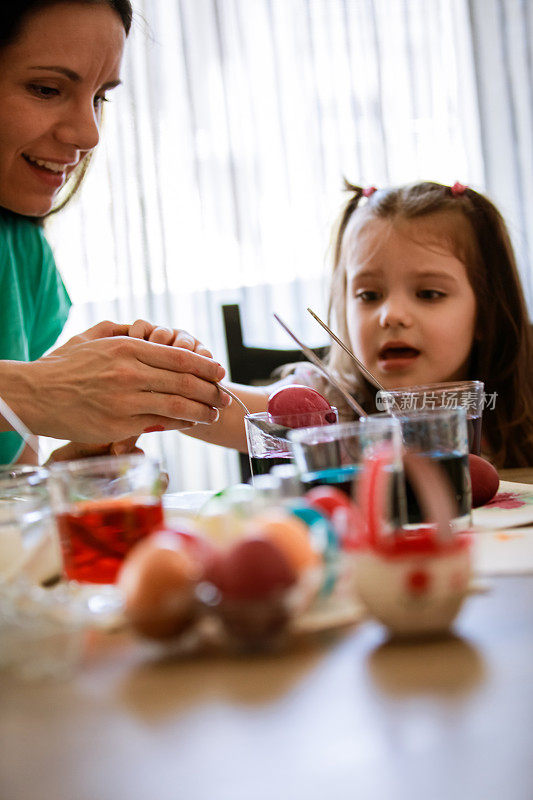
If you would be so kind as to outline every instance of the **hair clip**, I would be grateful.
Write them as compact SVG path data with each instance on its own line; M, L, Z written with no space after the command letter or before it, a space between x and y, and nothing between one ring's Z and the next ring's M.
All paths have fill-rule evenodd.
M374 186L370 186L363 189L362 192L363 196L368 198L372 196L377 190L378 189Z
M451 185L450 190L453 196L455 197L463 195L468 187L458 182L456 182L452 187Z

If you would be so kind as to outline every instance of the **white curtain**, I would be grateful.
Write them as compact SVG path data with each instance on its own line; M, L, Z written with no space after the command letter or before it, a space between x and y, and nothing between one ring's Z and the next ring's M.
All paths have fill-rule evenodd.
M313 346L325 341L305 310L307 304L325 312L325 259L331 227L342 202L342 176L364 185L387 185L423 179L466 183L485 191L511 211L530 299L531 221L531 105L523 109L521 92L531 95L531 45L519 21L531 23L531 2L521 0L135 0L136 15L123 72L124 86L112 93L105 115L102 141L79 200L55 218L49 231L57 259L75 304L65 337L105 317L125 321L139 317L192 331L225 363L226 358L220 306L224 301L241 303L246 336L252 342L291 346L271 317L275 309ZM142 447L163 459L174 489L218 488L239 479L235 454L171 432L141 437ZM502 141L491 127L493 114L483 76L493 34L507 54L505 85L500 86L502 104L512 95L516 119ZM521 194L502 184L497 167L505 156L514 167ZM521 131L521 175L516 168L516 128ZM490 5L497 30L493 31L483 10ZM519 32L522 50L517 54L512 43ZM499 54L491 68L497 72L504 56ZM507 33L497 26L505 17Z
M496 202L508 222L521 268L523 283L531 313L533 309L533 0L470 0L470 9L473 51L478 88L478 103L487 192Z

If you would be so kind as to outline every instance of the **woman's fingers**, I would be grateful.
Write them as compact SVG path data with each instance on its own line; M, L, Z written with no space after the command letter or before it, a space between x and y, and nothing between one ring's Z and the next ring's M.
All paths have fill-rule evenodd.
M214 382L222 380L226 373L222 366L208 357L184 348L174 347L169 347L151 342L139 341L131 341L136 358L148 366L155 367L177 373L188 373L204 380Z

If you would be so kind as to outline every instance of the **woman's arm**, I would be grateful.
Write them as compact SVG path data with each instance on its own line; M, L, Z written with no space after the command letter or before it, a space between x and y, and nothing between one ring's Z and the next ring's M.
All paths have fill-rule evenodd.
M224 378L224 369L210 358L190 348L165 345L127 336L131 326L104 322L68 341L65 345L33 362L0 361L0 394L33 433L88 443L116 442L131 436L138 436L148 428L179 430L195 423L208 423L217 418L217 410L227 406L228 398L214 383ZM0 417L0 430L10 430L9 424Z

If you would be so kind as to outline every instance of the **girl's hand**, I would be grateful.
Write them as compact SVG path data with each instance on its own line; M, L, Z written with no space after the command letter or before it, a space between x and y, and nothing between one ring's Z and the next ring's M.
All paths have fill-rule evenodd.
M46 464L101 456L110 455L120 455L128 453L137 453L141 454L145 451L136 446L137 437L132 437L119 443L102 444L98 445L85 444L76 442L70 442L52 452Z
M199 351L208 352L198 341L181 331L172 332L173 347L127 335L134 326L103 322L70 340L63 346L34 362L2 362L2 389L6 400L34 433L86 443L118 442L149 430L182 430L196 423L211 423L218 419L219 411L229 404L230 398L215 385L225 374L223 367ZM147 335L160 338L162 329L153 328ZM179 341L188 343L187 347L177 345Z
M147 321L139 319L132 324L127 331L129 336L160 344L183 348L207 357L212 359L212 353L197 339L185 330L167 328L153 325Z
M52 452L45 466L54 463L65 461L110 455L120 455L133 453L138 454L144 454L143 450L136 446L137 437L131 437L121 442L99 445L87 445L82 443L70 442ZM169 475L165 472L161 471L159 475L159 485L161 493L165 492L169 483Z

